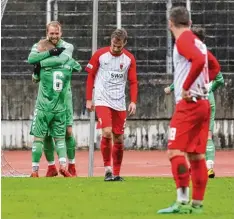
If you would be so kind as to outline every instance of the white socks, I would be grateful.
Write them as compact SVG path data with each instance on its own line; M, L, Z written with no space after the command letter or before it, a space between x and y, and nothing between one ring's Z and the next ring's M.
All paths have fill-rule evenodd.
M112 173L112 167L110 166L106 166L104 167L105 169L105 173L110 172Z
M39 163L35 162L32 162L32 171L34 172L38 172L39 168Z
M59 159L59 164L64 167L66 167L66 158L62 157L60 158Z
M213 169L214 165L214 161L210 160L207 160L206 163L208 171L209 169Z
M183 203L188 203L189 201L189 187L184 188L186 189L178 188L177 191L177 201Z

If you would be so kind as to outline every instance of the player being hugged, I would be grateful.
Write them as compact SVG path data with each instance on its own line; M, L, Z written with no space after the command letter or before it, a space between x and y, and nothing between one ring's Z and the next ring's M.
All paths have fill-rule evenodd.
M86 87L86 109L91 110L95 109L98 120L98 128L102 128L102 136L100 148L102 153L105 171L105 181L121 181L124 179L120 175L120 170L122 162L124 146L123 144L124 140L123 137L127 114L126 110L125 95L125 88L127 80L130 82L130 103L128 109L129 115L134 115L136 111L137 91L137 83L136 62L134 56L124 48L127 42L127 32L123 29L116 29L111 36L111 45L96 51L89 62L86 68L88 75ZM113 159L113 170L112 172L111 158L111 154ZM92 96L93 88L95 88L94 96ZM113 137L113 149L112 146L112 135Z
M73 121L73 110L72 97L71 86L69 85L65 99L66 103L66 138L65 136L68 162L68 172L73 176L77 176L75 165L75 140L73 136L73 135L69 135L69 131L72 127ZM48 169L46 175L46 177L53 177L58 175L58 173L57 169L55 165L54 152L55 147L54 140L49 134L45 136L44 143L44 152L46 159L48 162ZM79 63L72 58L67 61L65 65L59 67L56 69L62 72L63 72L64 68L64 67L72 69L72 71L75 71L80 72L82 68L81 67ZM37 51L42 52L55 48L55 47L49 40L45 39L39 41L37 45ZM34 83L38 83L40 81L40 77L35 68L35 71L33 75L32 74L32 79ZM71 133L72 134L72 130Z
M170 122L168 145L168 156L171 163L171 167L177 190L177 200L172 206L158 211L159 214L172 214L195 213L202 213L203 201L208 177L206 163L205 159L206 145L208 137L210 110L208 98L208 87L209 81L214 79L220 70L219 64L212 54L207 50L206 45L195 36L190 29L191 22L189 18L189 11L184 7L175 7L171 9L169 17L169 28L172 32L176 40L173 53L174 73L174 89L176 104L175 111ZM193 193L191 203L189 203L189 185L190 177L188 165L185 155L187 154L191 168L191 176Z

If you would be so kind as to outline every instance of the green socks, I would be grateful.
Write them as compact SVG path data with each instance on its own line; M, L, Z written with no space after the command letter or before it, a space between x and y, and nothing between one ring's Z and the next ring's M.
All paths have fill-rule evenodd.
M71 163L75 163L75 144L76 146L75 138L72 136L68 136L70 137L66 137L66 142L67 152L67 156L70 164Z
M34 141L32 147L32 166L33 172L35 172L39 170L39 163L42 155L43 149L43 141Z
M49 165L51 165L55 164L54 153L55 144L53 138L50 136L46 136L44 140L44 151L47 162L48 160Z
M66 150L65 139L56 139L55 142L55 148L58 155L60 164L64 163L65 165L66 161Z
M212 139L208 139L207 144L206 152L206 156L207 168L209 169L213 169L214 162L215 156L215 147Z
M51 165L55 163L54 152L55 147L56 149L56 151L59 157L61 156L62 157L67 157L69 161L69 163L75 163L75 150L76 142L74 137L72 136L66 137L65 141L63 140L57 140L56 143L54 142L52 137L50 136L46 136L44 142L44 151L47 162L48 160L49 165ZM64 144L66 155L64 156L64 148L61 146ZM59 146L55 146L55 144L57 145Z

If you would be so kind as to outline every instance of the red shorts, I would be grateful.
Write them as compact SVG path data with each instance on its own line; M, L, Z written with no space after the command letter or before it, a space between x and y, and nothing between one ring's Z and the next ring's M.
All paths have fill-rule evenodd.
M108 127L112 127L112 132L115 134L123 134L126 122L127 112L125 111L118 111L113 109L106 106L96 106L95 109L98 120L97 129Z
M186 102L185 100L181 100L177 105L173 116L170 123L170 127L168 137L168 149L177 149L185 152L198 153L202 154L205 153L208 135L209 128L210 106L208 100L199 100L196 102Z

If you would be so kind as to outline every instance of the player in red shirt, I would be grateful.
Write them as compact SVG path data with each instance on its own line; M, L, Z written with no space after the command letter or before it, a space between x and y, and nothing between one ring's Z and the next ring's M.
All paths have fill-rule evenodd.
M123 157L124 143L123 137L127 114L126 110L125 93L126 82L129 81L130 91L130 103L128 109L129 115L134 115L136 111L137 91L137 83L136 62L134 56L124 48L127 42L127 32L123 29L116 29L111 36L111 45L100 49L95 52L89 62L86 68L88 75L86 87L86 108L91 111L95 109L98 120L98 128L102 128L102 136L100 148L102 153L105 170L105 181L123 181L123 178L119 175ZM112 153L113 165L113 169L112 171L111 158ZM94 96L92 95L94 86ZM112 140L113 142L113 149L112 146Z
M214 91L219 87L224 85L224 80L221 72L219 72L216 77L214 81L210 81L208 89L209 93L208 99L210 104L211 110L210 118L209 131L207 144L206 151L206 161L208 172L208 176L209 178L213 178L215 177L215 173L213 167L214 167L215 151L215 147L214 143L212 139L212 134L214 130L214 124L216 107L214 95ZM204 42L205 40L205 31L203 28L199 27L193 27L191 30L200 40ZM164 90L166 94L170 94L174 89L174 85L172 82L172 84L164 89Z
M207 50L206 45L195 36L190 29L191 24L188 10L184 7L176 7L171 9L169 20L169 27L173 34L176 40L173 53L174 75L174 90L176 102L176 106L174 114L171 120L168 141L168 155L171 163L172 173L176 184L177 192L177 199L175 203L168 208L162 209L157 212L160 214L173 214L196 213L202 213L203 201L208 177L205 158L206 144L208 137L210 110L210 106L208 100L208 87L209 81L214 79L220 70L219 64L213 55ZM190 163L191 169L192 190L193 190L191 203L189 203L189 184L190 176L188 166L185 155L187 155Z

